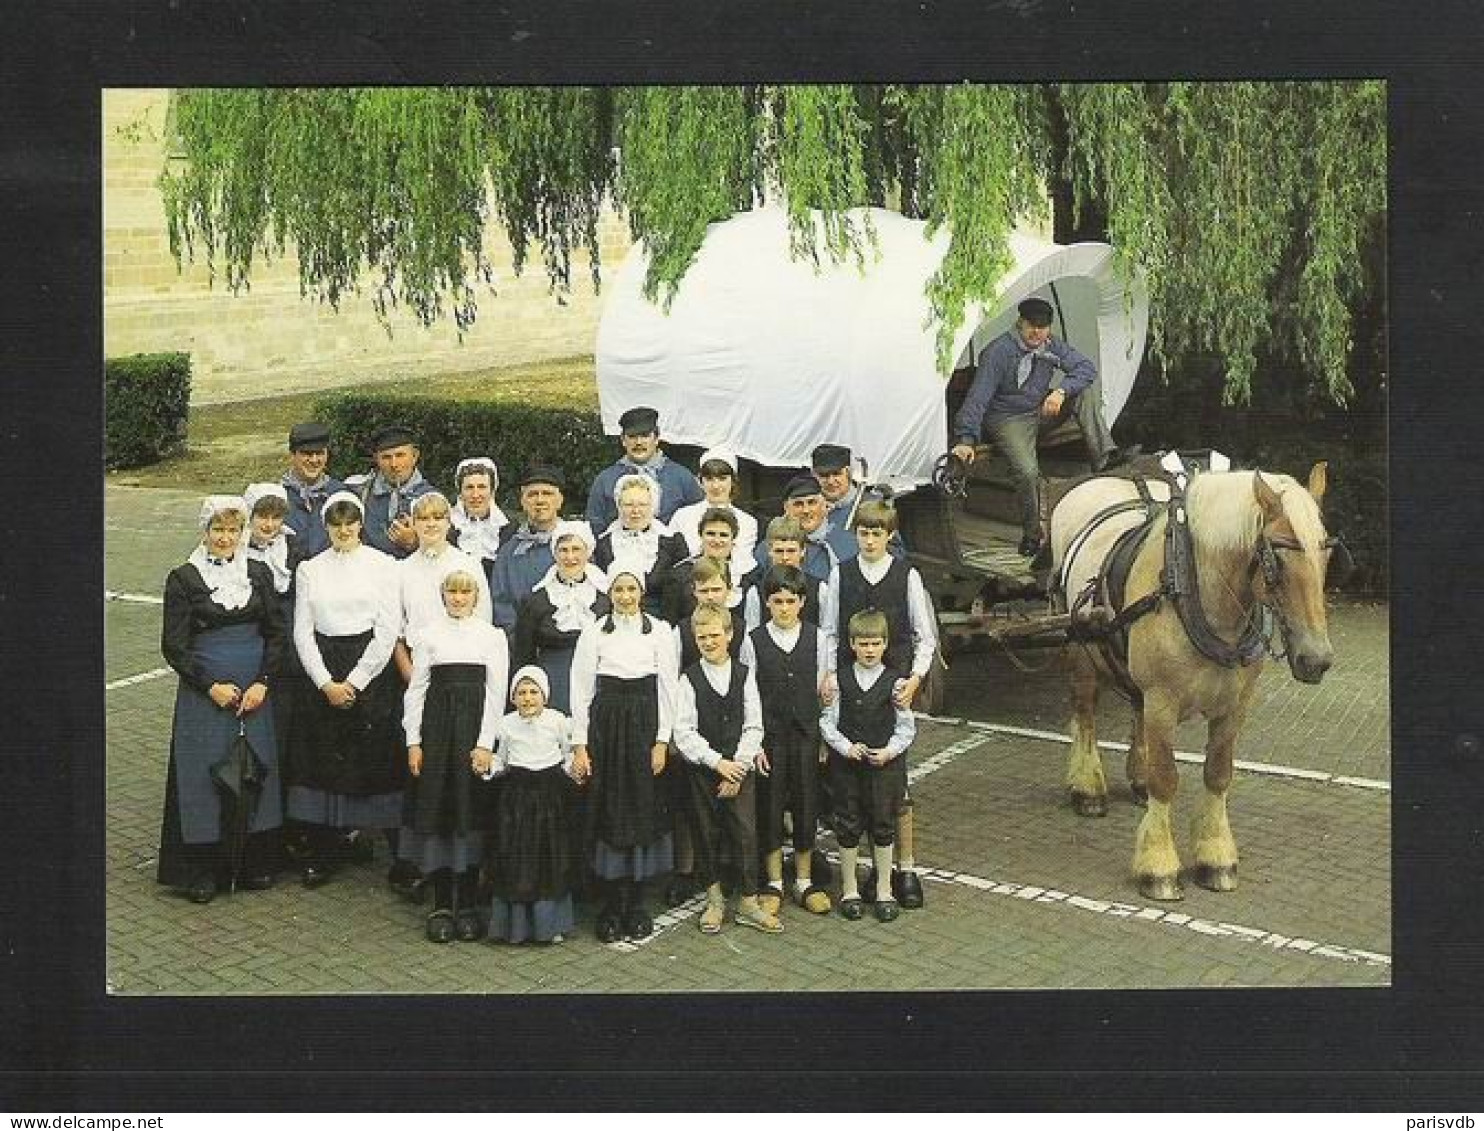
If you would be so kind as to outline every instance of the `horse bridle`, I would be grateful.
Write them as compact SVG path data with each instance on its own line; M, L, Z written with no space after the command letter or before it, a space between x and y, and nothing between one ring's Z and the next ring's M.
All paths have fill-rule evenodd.
M1249 578L1261 572L1267 597L1258 600L1258 606L1267 612L1278 625L1282 646L1281 653L1273 645L1271 628L1264 632L1267 651L1275 659L1286 659L1289 650L1290 624L1281 599L1284 566L1277 550L1303 552L1304 547L1297 539L1279 535L1270 535L1264 532L1259 537L1249 572ZM1349 550L1341 535L1331 535L1320 544L1320 548L1330 553L1332 558L1337 549L1343 556L1342 561L1354 562ZM1326 578L1329 571L1326 562Z

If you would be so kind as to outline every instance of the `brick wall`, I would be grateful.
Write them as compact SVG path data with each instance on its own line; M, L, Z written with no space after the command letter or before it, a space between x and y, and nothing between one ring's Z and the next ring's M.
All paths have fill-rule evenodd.
M220 280L213 288L204 264L188 262L178 271L169 249L157 179L166 159L164 139L169 96L166 90L110 90L103 93L105 353L110 356L175 349L192 354L195 403L219 402L398 377L462 371L592 353L602 300L591 288L586 257L573 260L573 292L562 305L551 294L536 251L523 276L515 277L505 232L491 226L484 247L496 274L496 292L479 295L479 318L460 342L451 318L425 329L412 317L392 311L390 336L375 315L369 293L343 298L339 312L300 295L297 267L291 252L281 260L255 265L251 289L233 295ZM599 230L605 276L617 267L630 248L626 226L611 214Z

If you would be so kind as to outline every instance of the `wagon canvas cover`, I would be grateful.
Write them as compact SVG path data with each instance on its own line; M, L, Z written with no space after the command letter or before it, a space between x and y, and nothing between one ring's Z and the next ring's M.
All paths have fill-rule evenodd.
M858 226L868 212L879 246L865 249L865 265L791 258L786 213L779 207L766 207L714 224L667 311L641 294L649 259L640 241L612 279L597 338L596 363L604 430L616 434L618 416L629 407L649 404L660 411L662 437L677 443L729 447L741 456L772 466L807 466L811 449L824 440L844 444L868 460L871 479L903 491L929 482L934 461L947 449L946 379L938 364L925 287L949 246L946 230L927 239L924 223L879 208L852 212ZM1033 294L1053 300L1060 313L1055 332L1098 363L1110 424L1127 400L1143 352L1148 302L1142 286L1127 288L1115 273L1112 248L1102 243L1059 244L1020 230L1009 240L1015 263L1000 282L1001 302L992 310L973 309L954 340L955 368L971 365L985 343L1012 325L1016 303Z

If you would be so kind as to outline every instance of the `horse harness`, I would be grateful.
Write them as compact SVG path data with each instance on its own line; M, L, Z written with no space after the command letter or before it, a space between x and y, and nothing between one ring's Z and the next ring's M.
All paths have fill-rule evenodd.
M1295 540L1260 536L1248 574L1261 570L1273 603L1259 603L1259 615L1250 618L1239 639L1231 644L1212 629L1200 600L1195 554L1186 505L1187 473L1181 472L1166 477L1172 495L1164 505L1153 498L1142 475L1130 477L1140 497L1111 505L1094 515L1071 542L1065 560L1068 565L1097 528L1114 516L1138 509L1144 512L1143 522L1119 535L1102 566L1072 604L1068 638L1086 647L1097 646L1118 690L1136 704L1142 696L1128 668L1129 626L1170 600L1191 643L1204 657L1225 668L1250 665L1268 654L1280 655L1272 646L1273 622L1277 622L1286 641L1288 624L1276 597L1281 583L1282 566L1275 549L1302 549ZM1123 602L1132 565L1162 516L1165 520L1165 562L1157 589L1124 608ZM1112 617L1093 615L1097 608L1117 611Z

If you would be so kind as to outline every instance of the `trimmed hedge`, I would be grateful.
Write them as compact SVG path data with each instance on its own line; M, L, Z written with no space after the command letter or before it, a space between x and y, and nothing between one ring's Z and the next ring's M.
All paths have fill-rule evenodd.
M185 450L191 385L191 367L189 355L182 353L138 354L105 360L105 466L110 469L142 466Z
M332 431L331 473L340 478L372 469L374 462L369 453L369 438L386 424L405 424L419 439L421 473L442 490L452 493L454 471L460 458L483 455L494 459L501 475L498 503L513 518L519 513L517 480L528 464L539 461L561 467L567 480L565 513L580 513L586 504L588 486L594 477L621 454L617 440L604 435L597 412L507 403L456 401L359 392L326 396L315 402L315 416Z

